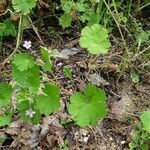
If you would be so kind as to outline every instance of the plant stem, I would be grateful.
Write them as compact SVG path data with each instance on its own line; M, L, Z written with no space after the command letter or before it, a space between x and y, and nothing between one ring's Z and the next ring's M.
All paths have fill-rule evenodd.
M8 61L11 60L12 56L16 53L20 45L21 38L22 34L22 14L20 17L18 29L18 33L17 37L16 46L14 50L4 61L0 67L0 71Z
M129 51L128 53L128 48L126 44L126 42L122 33L119 23L118 24L117 20L114 15L110 8L106 2L106 0L103 0L103 1L105 4L108 10L111 14L117 26L122 39L125 50L124 56L122 60L121 61L120 65L121 69L121 72L118 78L118 82L122 74L124 69L125 69L126 64L128 61L128 55ZM114 9L116 9L116 5L114 0L113 1ZM117 10L115 10L118 15L119 15ZM119 19L119 16L118 17Z
M142 51L137 54L135 54L135 56L131 59L134 60L144 53L145 52L149 50L150 50L150 46L149 46Z
M139 8L139 11L146 7L150 5L150 2L144 5Z
M112 0L113 6L115 10L117 16L119 20L120 23L120 17L117 9L116 4L114 0Z
M130 0L129 5L127 17L128 19L131 12L132 2L132 1L133 0Z
M34 31L38 37L40 41L40 42L44 47L45 45L43 41L38 32L38 30L33 23L29 15L28 18L28 19L30 22Z
M121 30L120 26L115 17L113 14L113 13L110 9L108 5L105 0L102 1L105 3L105 4L108 10L111 14L118 28L120 34L123 41L123 43L125 47L125 48L127 52L127 48L125 40Z
M22 16L21 14L19 22L18 33L16 46L14 52L15 53L18 49L20 45L22 38Z

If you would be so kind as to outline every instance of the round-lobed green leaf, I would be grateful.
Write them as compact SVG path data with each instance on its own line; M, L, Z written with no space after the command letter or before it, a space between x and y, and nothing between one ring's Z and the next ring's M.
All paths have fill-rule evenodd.
M108 39L108 31L100 25L99 24L95 24L91 26L89 26L91 27L87 26L86 27L82 29L81 34L81 36L79 42L81 47L83 48L87 48L88 52L92 54L104 54L108 53L108 51L111 45Z
M89 85L86 86L82 93L78 92L77 92L73 95L70 98L70 103L68 107L69 112L73 117L75 121L78 125L83 127L85 126L92 125L96 125L98 121L98 120L104 118L107 114L106 96L105 90L98 88L94 85L89 84Z

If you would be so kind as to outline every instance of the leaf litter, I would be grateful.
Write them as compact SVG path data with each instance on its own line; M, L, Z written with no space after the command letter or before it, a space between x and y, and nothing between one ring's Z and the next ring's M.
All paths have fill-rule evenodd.
M105 68L102 67L98 68L89 68L89 66L91 59L84 51L79 48L72 47L74 48L62 48L62 50L56 50L52 51L52 55L53 55L55 59L54 64L55 68L54 75L59 83L62 87L62 107L60 111L54 115L49 117L43 117L42 121L40 126L34 126L30 124L26 124L19 120L15 117L13 122L5 129L4 128L0 135L5 142L11 137L13 142L8 144L0 144L3 146L7 146L12 149L17 149L15 148L24 149L59 149L61 145L65 145L66 144L69 149L81 149L110 150L127 150L129 139L128 139L131 129L130 125L126 122L126 118L131 117L136 121L137 106L139 107L137 103L134 102L136 98L140 99L139 90L145 97L143 98L148 99L149 90L148 81L144 81L147 82L146 87L144 83L136 86L136 88L132 85L130 85L130 81L128 80L128 76L123 77L118 86L116 79L116 75L113 68L112 71L108 65L108 69L103 56L99 56L100 62L95 62L101 65L105 64ZM66 111L66 103L68 99L73 93L75 91L83 90L85 86L89 82L95 85L105 87L106 91L109 96L108 103L110 110L108 117L102 121L95 127L88 127L84 129L80 128L72 123L72 120ZM74 83L70 82L63 74L63 66L67 66L72 69ZM52 75L47 75L43 78L43 82L52 80ZM114 64L114 62L110 59L108 59L109 64ZM112 92L109 91L111 87ZM37 52L34 53L38 56Z
M59 146L64 144L64 140L68 141L67 146L71 149L84 149L113 150L123 150L127 149L128 140L127 136L131 130L129 125L125 123L125 119L129 116L134 117L131 115L136 113L134 111L135 105L132 100L132 96L135 95L129 88L128 80L124 79L123 81L127 83L125 87L123 82L118 86L115 82L115 76L113 70L106 74L107 70L102 67L100 72L94 69L92 70L88 68L88 66L90 59L83 51L78 49L73 50L71 49L66 49L62 50L60 57L56 57L56 61L54 62L55 68L54 76L56 76L57 80L62 87L62 103L62 107L60 111L55 115L48 117L44 117L40 126L34 126L30 124L27 125L19 120L14 121L2 132L1 137L3 137L3 140L8 140L8 135L12 136L13 142L8 146L12 148L29 149L58 149ZM74 125L70 125L71 119L67 113L65 109L67 100L73 93L73 91L84 90L85 84L90 82L95 85L102 87L106 87L106 91L110 94L108 99L108 103L111 107L111 111L109 116L101 122L94 128L89 127L85 129L80 128ZM63 66L68 65L72 70L74 82L73 85L63 74ZM145 92L144 85L141 85L144 90L141 90L141 87L137 85L136 88L142 92ZM43 81L47 80L48 82L52 76L47 75ZM109 88L110 86L113 92L109 93ZM119 94L119 97L115 96ZM133 95L128 94L132 93Z

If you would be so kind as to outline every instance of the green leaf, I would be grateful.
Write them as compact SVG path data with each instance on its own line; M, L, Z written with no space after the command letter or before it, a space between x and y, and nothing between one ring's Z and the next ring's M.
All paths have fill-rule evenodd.
M33 57L32 57L26 53L19 53L21 54L17 54L15 55L13 60L12 63L13 64L21 71L23 71L33 67L34 65L34 61Z
M19 103L18 108L19 114L22 120L26 121L30 121L34 124L38 124L40 121L41 115L39 111L39 110L32 108L32 106L30 105L34 105L33 106L35 105L31 104L30 103L29 101L23 101ZM36 113L34 114L33 115L31 118L27 113L27 111L32 111Z
M51 99L47 96L43 95L39 95L36 99L35 107L40 110L40 112L48 116L49 114L53 112L53 110L51 109L53 109L51 105L52 103L51 104Z
M34 67L29 69L25 71L21 71L16 68L18 67L12 66L12 76L18 83L23 84L23 85L28 87L29 88L29 92L32 93L36 92L38 90L40 83L40 71L39 66L35 65L34 66Z
M24 88L19 86L20 87L17 87L14 89L18 91L16 98L17 100L17 103L19 103L26 100L27 89Z
M35 7L36 3L37 0L12 0L12 4L14 9L15 9L16 12L20 12L24 15L25 15L29 14L31 10Z
M149 150L149 148L147 144L144 144L140 145L141 150Z
M7 125L9 125L11 121L11 116L12 118L11 114L7 114L7 115L0 116L0 125L1 127Z
M132 139L137 145L140 139L140 133L138 131L134 131L131 136L132 136Z
M149 111L144 111L140 116L141 121L143 125L143 129L150 133L150 111L148 110Z
M19 103L17 109L18 109L20 118L24 121L29 121L30 119L30 117L26 115L26 111L30 109L31 109L31 105L30 105L29 101L25 100L27 101L23 101Z
M0 83L0 109L1 107L5 107L10 103L11 103L12 92L12 88L9 84L5 83Z
M139 81L139 74L137 70L135 69L134 69L130 71L130 77L133 83L138 83Z
M38 89L40 85L40 71L39 66L35 65L33 69L32 67L28 72L28 75L26 79L26 85L29 86L29 92L32 93L36 92Z
M5 22L0 23L0 37L6 36L10 36L10 35L15 37L16 35L16 31L15 27L11 21L7 19L8 20L3 21Z
M62 15L59 20L59 24L64 28L70 27L71 26L72 18L71 13L66 13Z
M139 146L135 143L133 142L132 142L128 144L130 145L129 146L131 150L132 150L137 147Z
M143 31L138 35L138 39L137 37L138 41L138 43L143 44L143 43L150 44L150 40L149 42L150 36L150 31L145 32L147 31Z
M73 79L72 73L71 69L66 66L63 67L63 72L65 76L71 80Z
M51 57L50 59L50 54L48 52L47 48L43 47L41 47L41 55L42 59L46 62L45 63L43 66L44 71L46 71L47 72L52 70L53 63L52 62Z
M73 95L72 95L70 99L70 103L68 107L69 113L71 114L78 125L83 127L85 126L92 125L96 125L99 119L100 119L106 116L107 114L106 96L105 91L101 89L96 87L97 86L91 85L87 85L83 91L83 93L77 92Z
M68 0L70 1L62 0L61 0L61 4L62 8L63 9L65 13L70 13L72 9L73 9L76 4L72 1Z
M76 3L76 9L80 12L85 12L87 10L88 6L88 4L83 2L84 1L80 1Z
M24 15L22 18L22 27L23 29L27 29L32 28L32 26L28 18L29 17Z
M60 93L59 89L56 85L50 84L46 84L44 90L43 88L43 92L47 95L40 95L37 97L35 107L41 111L39 112L46 114L44 115L49 115L49 114L57 111L60 107L60 96L59 98Z
M109 48L111 45L108 39L107 40L108 36L108 31L100 25L98 24L94 24L94 25L90 27L86 26L86 27L82 29L81 34L80 40L79 43L80 41L80 46L83 48L88 48L86 49L90 52L88 53L95 54L104 54L108 53Z
M50 58L49 55L48 51L46 47L41 47L41 56L44 61L48 62Z
M88 26L92 26L91 25L99 23L99 15L97 14L92 10L88 11L90 10L87 11L83 14L80 16L80 20L84 23L88 22Z
M35 116L34 114L33 118L31 118L32 123L35 124L39 124L41 116L40 111L38 110L34 110L35 112Z
M60 90L58 86L53 84L54 83L50 83L48 84L46 84L44 89L43 87L43 92L49 96L56 98L56 99L59 98L60 94Z

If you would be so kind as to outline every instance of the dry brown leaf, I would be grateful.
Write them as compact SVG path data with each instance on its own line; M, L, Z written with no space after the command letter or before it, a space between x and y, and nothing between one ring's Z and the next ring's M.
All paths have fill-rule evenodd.
M51 149L52 147L53 149L54 145L55 147L58 142L58 137L54 136L56 135L49 135L48 133L46 138L48 143Z
M0 14L5 12L7 3L7 0L0 0Z

